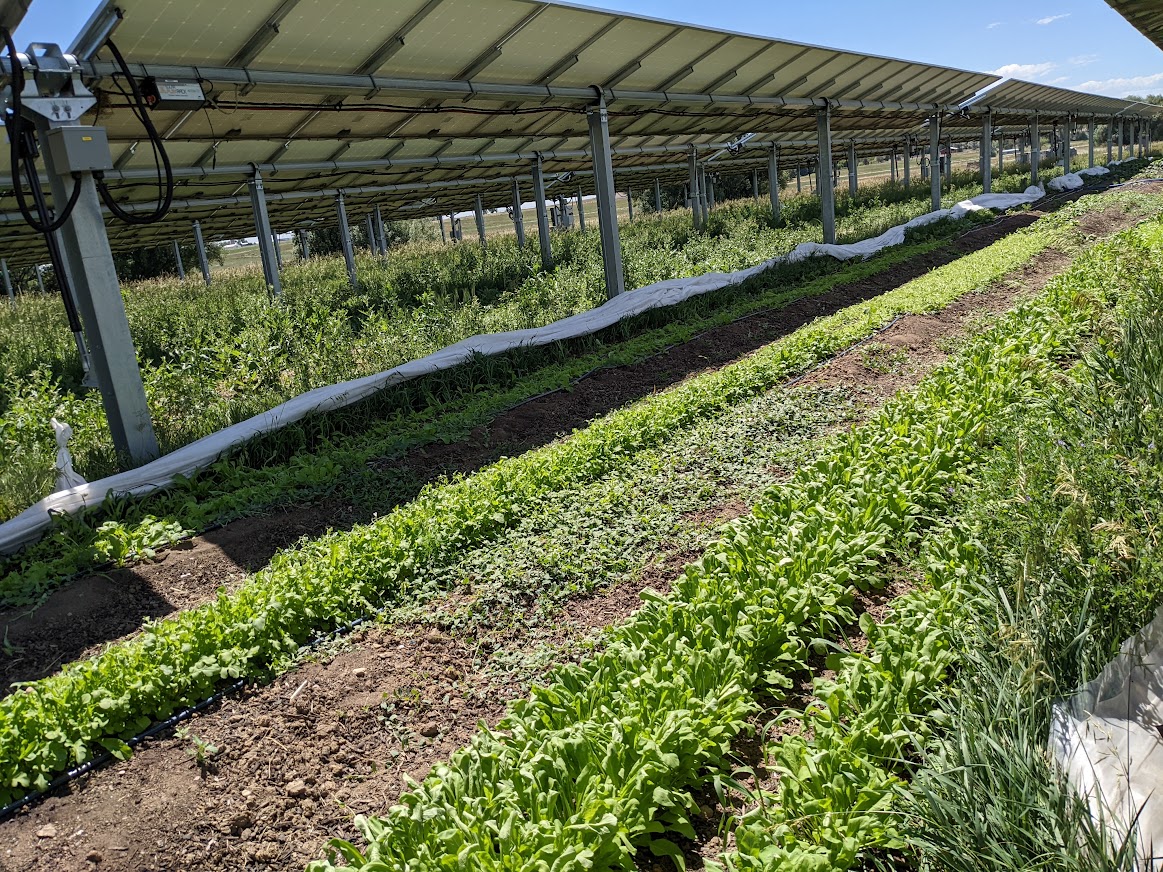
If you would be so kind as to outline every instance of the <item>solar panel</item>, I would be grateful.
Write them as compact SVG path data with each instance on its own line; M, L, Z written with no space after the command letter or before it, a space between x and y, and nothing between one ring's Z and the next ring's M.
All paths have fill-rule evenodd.
M1158 47L1163 48L1163 10L1157 0L1107 0L1108 4L1131 23L1138 30Z
M1163 117L1163 108L1130 101L1012 79L1010 79L976 96L966 106L977 110L992 109L995 113L1032 115L1035 111L1048 120L1063 119L1068 115L1085 116L1138 115L1152 117Z

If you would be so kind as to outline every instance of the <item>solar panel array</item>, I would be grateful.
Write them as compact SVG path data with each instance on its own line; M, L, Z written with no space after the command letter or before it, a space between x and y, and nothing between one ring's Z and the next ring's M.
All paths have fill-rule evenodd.
M255 168L262 172L273 226L281 230L335 220L334 194L343 191L354 220L377 204L392 218L429 216L468 209L479 194L487 209L510 205L514 177L531 197L531 161L540 153L548 181L570 172L569 192L593 190L586 111L601 97L608 107L616 184L621 188L686 179L690 147L710 156L744 133L753 134L745 149L714 161L721 172L767 167L767 148L779 146L784 163L815 160L817 112L828 101L835 156L841 160L851 142L861 155L882 154L919 132L932 113L954 114L995 76L537 0L264 0L251 4L213 0L106 0L73 45L100 100L95 122L107 128L117 169L106 178L125 208L149 210L158 195L153 154L106 51L97 50L109 24L120 17L113 36L135 75L200 82L207 100L203 109L158 109L151 113L176 170L175 207L166 221L142 229L109 222L110 244L118 248L190 236L190 222L198 219L211 239L254 235L247 180ZM1009 82L990 93L1008 109L1082 111L1107 99ZM43 243L24 226L0 190L3 254L15 263L43 258Z

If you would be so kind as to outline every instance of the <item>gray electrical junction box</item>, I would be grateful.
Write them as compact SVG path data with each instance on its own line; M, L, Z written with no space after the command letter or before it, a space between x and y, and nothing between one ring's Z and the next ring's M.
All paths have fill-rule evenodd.
M50 152L54 167L62 174L69 172L97 172L114 169L106 131L103 127L79 126L56 127L49 131L46 140L46 147Z

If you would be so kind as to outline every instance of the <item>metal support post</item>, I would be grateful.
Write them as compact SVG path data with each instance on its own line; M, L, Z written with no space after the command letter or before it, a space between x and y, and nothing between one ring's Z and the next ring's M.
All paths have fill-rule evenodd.
M1088 165L1091 169L1096 166L1095 153L1095 128L1096 124L1095 119L1092 115L1088 121Z
M310 259L310 246L308 232L304 229L300 229L296 231L300 249L300 256L301 260L305 261Z
M930 119L930 127L929 172L931 196L931 206L933 212L941 209L942 183L940 169L940 137L941 127L939 114L934 114Z
M1114 117L1112 116L1109 120L1107 127L1107 141L1106 145L1107 155L1107 160L1108 164L1112 162L1113 158L1114 126Z
M276 260L277 266L280 272L283 267L283 262L280 244L277 231L272 231L272 245Z
M607 110L603 99L598 106L591 107L587 113L597 199L597 209L607 295L611 299L625 291L622 254L617 217L617 205L612 162Z
M585 225L585 216L583 200L583 191L579 189L576 196L576 206L578 225L579 230L584 233L586 228Z
M830 106L826 105L817 111L818 155L819 159L818 178L818 186L821 202L821 214L823 229L823 243L833 245L836 241L832 149L830 122Z
M893 147L890 152L890 182L894 184L897 182L897 152L895 147Z
M476 226L480 243L483 247L486 243L485 218L481 194L476 194L474 204L474 214Z
M43 265L39 264L35 266L35 273L40 295L46 295L47 293L44 282L43 275Z
M660 180L655 179L654 184L654 202L656 213L660 213L662 210L662 201Z
M210 285L210 268L204 239L199 221L195 221L193 224L197 253L199 264L205 284Z
M856 147L854 143L851 143L848 148L847 157L847 163L849 190L850 195L855 196L857 192L858 185L858 181L856 161Z
M1120 161L1124 160L1124 145L1126 132L1125 127L1125 119L1120 119L1118 123L1118 160Z
M699 171L696 148L692 146L689 153L688 160L689 179L688 186L689 199L692 211L692 222L695 230L700 230L702 226L702 219L699 201Z
M1038 185L1041 142L1041 136L1039 126L1039 118L1038 113L1034 113L1031 122L1031 131L1030 135L1031 145L1031 185Z
M946 143L945 181L952 187L952 175L953 151L951 138L947 138Z
M512 206L513 220L519 248L524 249L526 245L526 239L522 206L522 199L519 180L514 178L512 182Z
M706 172L705 164L700 164L699 169L699 194L700 212L703 226L709 217L709 208L710 202L708 190L708 182Z
M71 214L58 233L68 279L82 318L91 367L99 387L115 450L136 465L155 459L160 453L152 421L105 226L101 202L92 172L79 173L79 194ZM75 182L70 168L55 166L53 148L43 148L41 154L51 185L53 201L61 205L68 201ZM42 144L48 140L49 129L59 125L44 118L37 118L37 130Z
M796 179L796 188L797 194L802 194L802 166L797 164Z
M388 246L381 206L375 205L373 213L373 227L376 237L376 246L381 256L387 256L388 252Z
M779 171L779 148L773 147L769 153L768 171L769 193L771 204L773 222L778 224L781 218Z
M982 172L982 179L983 193L992 193L992 143L993 139L992 128L992 111L987 111L983 120L983 128L980 149L980 164Z
M370 212L365 216L364 223L364 229L369 253L373 254L378 254L378 244L375 237L373 217Z
M757 169L753 169L751 173L752 195L754 200L759 200L759 175Z
M448 241L447 234L444 222L444 217L442 214L437 216L438 220L439 227L441 235L442 243L447 244Z
M911 142L906 142L903 154L903 178L905 189L911 188Z
M1061 139L1061 164L1064 175L1069 174L1072 168L1072 164L1070 156L1071 142L1072 117L1068 114L1064 128L1064 133Z
M176 267L178 276L181 281L185 281L186 277L185 269L182 260L179 242L175 239L172 244L176 263Z
M626 195L628 207L628 220L633 222L634 218L633 193L631 188L627 187Z
M268 290L273 296L282 296L281 281L277 260L271 244L271 229L261 174L256 170L249 181L249 185L258 243L260 248L260 257Z
M545 202L545 188L541 157L538 153L532 161L533 191L536 213L542 266L544 270L549 271L553 269L553 263L548 215Z
M341 191L336 198L336 207L339 224L340 239L350 286L355 290L358 286L357 273L353 247L343 193Z
M10 304L14 304L15 300L15 296L10 274L6 259L0 259L0 272L2 275L5 288Z

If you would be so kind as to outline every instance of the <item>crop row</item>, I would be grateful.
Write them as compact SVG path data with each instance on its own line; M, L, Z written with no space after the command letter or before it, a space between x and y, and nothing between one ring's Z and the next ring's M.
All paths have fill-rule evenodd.
M399 868L417 872L447 868L504 869L626 868L638 848L682 859L670 835L695 836L689 815L696 806L690 791L723 770L725 754L756 708L756 692L779 696L806 668L808 655L854 621L853 591L881 586L879 568L889 555L905 559L934 518L939 518L1009 411L1038 395L1057 371L1055 364L1093 324L1095 313L1064 294L1049 294L1023 306L969 345L965 352L855 431L838 438L833 450L773 490L680 578L667 598L648 593L635 617L612 633L604 650L586 663L560 667L526 700L514 703L496 730L484 730L381 817L356 817L367 849L337 839L330 860L312 864L313 872Z
M627 463L637 452L668 440L672 433L767 390L789 376L838 351L901 313L935 309L1009 272L1064 236L1066 219L1032 227L869 302L818 321L741 362L689 381L673 390L610 415L567 440L497 464L469 478L426 489L420 496L374 523L343 534L331 534L281 555L235 593L221 592L214 602L147 626L139 636L114 645L92 660L67 665L57 676L30 684L0 701L0 797L10 798L106 747L125 752L121 739L180 705L207 695L223 680L240 676L259 676L290 661L307 638L379 607L409 603L433 567L443 566L472 545L496 535L533 509L542 495L578 482L590 481Z
M1126 354L1136 337L1125 330L1120 342L1106 340L1079 377L1093 389L1080 390L1074 380L1050 379L1035 411L1019 410L1012 425L991 428L1001 439L989 467L976 475L961 517L927 542L918 562L926 583L896 602L891 617L879 626L863 615L859 626L869 642L867 652L842 651L828 657L836 677L815 680L813 705L782 717L800 723L798 734L773 743L767 751L780 783L771 797L750 796L755 806L735 831L737 849L720 860L731 871L775 868L847 870L871 850L933 847L934 833L919 832L908 811L940 819L936 828L943 860L972 845L1003 868L1027 868L1033 857L1046 864L1083 859L1081 868L1096 868L1096 855L1117 854L1116 842L1079 821L1075 804L1061 800L1061 775L1041 767L1038 775L1059 785L1045 785L1045 793L1010 781L1008 789L1022 796L974 795L971 785L998 784L1021 772L1023 755L1043 760L1047 731L1046 699L1071 691L1079 677L1057 664L1076 662L1082 648L1100 664L1151 615L1161 593L1141 588L1153 561L1149 539L1133 532L1144 519L1144 490L1152 493L1159 470L1152 435L1118 431L1129 405L1135 418L1156 413L1158 398L1132 395L1136 380L1157 378L1161 357L1144 342ZM1135 306L1146 284L1155 301L1145 314L1153 323L1162 298L1154 270L1163 255L1163 225L1156 221L1094 248L1048 288L1048 299L1101 313L1110 302ZM1029 731L964 722L948 678L956 665L969 711L992 722L1009 694L1042 711L1038 730ZM1002 826L1057 825L1079 836L1074 844L1001 836ZM925 801L910 800L909 782L925 759L947 772L923 778ZM953 864L962 868L986 868L987 862L972 851ZM1144 320L1130 330L1158 339L1158 328ZM1064 600L1075 610L1069 617L1046 614ZM1052 466L1022 458L1025 453L1054 455ZM1088 606L1093 586L1107 594L1100 605ZM1103 382L1089 377L1094 369L1117 375ZM944 794L945 806L934 816L935 793ZM964 772L992 766L989 776L958 774ZM1040 805L1057 792L1059 806ZM1122 461L1137 454L1148 466ZM954 802L969 810L949 812ZM1127 274L1133 263L1143 272Z

